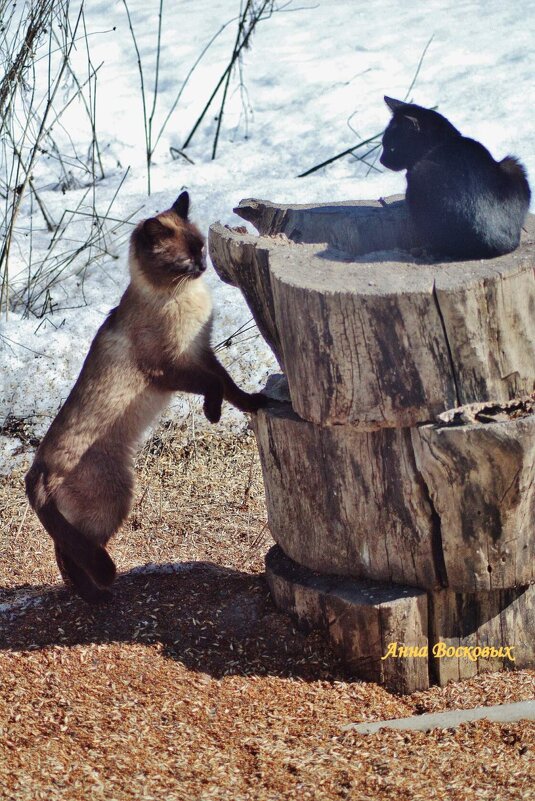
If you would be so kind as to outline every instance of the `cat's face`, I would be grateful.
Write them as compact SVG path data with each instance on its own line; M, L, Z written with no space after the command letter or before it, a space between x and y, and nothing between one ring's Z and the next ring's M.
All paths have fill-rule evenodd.
M414 161L413 159L414 153L417 149L417 143L418 133L407 119L401 115L395 115L387 127L383 136L382 142L383 150L380 159L380 163L389 169L396 171L407 169Z
M453 136L461 136L458 130L444 117L433 110L385 96L384 100L394 115L384 133L382 142L383 150L380 159L381 164L390 169L397 171L404 169L409 169L429 151L432 147Z
M419 157L421 150L421 123L418 112L418 107L385 96L385 101L393 113L393 117L386 129L382 139L383 151L380 158L381 164L389 169L397 171L411 167Z
M195 225L188 220L189 200L188 192L183 192L170 209L139 224L132 235L132 245L137 264L144 279L155 288L173 292L187 281L200 277L206 268L205 239Z

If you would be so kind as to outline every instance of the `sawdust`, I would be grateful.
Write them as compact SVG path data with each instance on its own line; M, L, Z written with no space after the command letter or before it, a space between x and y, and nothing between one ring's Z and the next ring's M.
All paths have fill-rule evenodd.
M185 437L185 433L165 426L152 438L138 459L139 487L133 513L111 548L120 571L112 606L92 610L61 588L49 539L25 504L21 471L0 483L0 799L22 801L156 799L180 800L371 799L532 799L535 762L535 725L526 723L503 725L484 721L464 725L455 731L387 732L366 736L341 731L346 723L403 716L427 711L524 700L535 696L535 671L483 675L463 683L398 698L375 685L350 680L320 635L303 633L273 607L262 575L263 557L271 542L266 524L260 468L252 435Z

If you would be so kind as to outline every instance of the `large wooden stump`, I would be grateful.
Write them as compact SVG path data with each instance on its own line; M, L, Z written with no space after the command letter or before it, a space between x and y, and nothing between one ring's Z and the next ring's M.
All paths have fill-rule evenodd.
M522 586L535 579L535 401L527 399L523 402L514 401L501 405L477 404L439 416L439 422L418 427L411 432L417 468L427 486L430 498L440 522L440 533L446 583L449 588L460 592L499 589Z
M433 419L440 412L472 402L506 401L534 390L535 340L533 333L535 310L535 218L531 215L519 250L497 259L466 262L430 263L401 248L415 243L402 201L392 199L378 203L276 208L260 201L244 201L235 212L254 222L265 235L257 237L216 224L210 228L210 255L221 277L242 288L252 312L287 377L294 409L301 418L322 425L354 423L369 428L410 426Z
M432 590L443 587L459 592L500 589L526 585L535 578L535 402L528 400L496 406L476 405L457 410L434 423L410 429L381 429L365 433L352 426L320 427L299 418L288 403L279 403L259 412L254 424L264 475L269 526L275 540L293 560L315 571L412 585Z
M320 427L299 418L288 404L280 404L261 411L253 423L262 463L269 525L274 538L288 556L298 563L316 571L436 589L442 587L440 558L436 558L432 549L441 547L440 542L435 543L434 517L428 491L416 466L409 429L383 429L373 432L360 432L351 426Z
M473 594L443 590L427 593L414 587L373 582L315 573L290 560L277 545L266 555L266 574L271 593L277 605L294 616L300 626L322 629L338 654L356 676L383 684L393 691L407 693L427 688L430 683L444 684L493 670L533 667L535 656L533 631L535 614L535 585Z
M532 590L528 586L535 577L535 355L535 217L529 217L519 250L498 259L464 262L433 262L419 251L403 200L393 197L382 201L284 207L261 201L242 201L236 212L256 225L260 236L214 224L209 239L211 257L221 277L241 288L262 333L273 350L287 379L288 397L258 413L254 424L263 469L269 524L275 540L292 563L291 577L279 558L268 561L267 570L275 599L302 621L325 628L337 648L342 648L350 667L395 689L423 687L430 678L441 683L484 669L512 666L498 649L522 642L522 665L535 664ZM421 647L423 634L431 652L435 642L458 643L459 653L426 662L423 681L421 660L389 664L378 658L379 640L355 634L360 625L373 628L378 612L363 605L360 582L381 582L385 593L417 592L420 633L416 639L399 647ZM352 581L356 606L343 615L347 632L334 636L329 616ZM474 642L488 642L489 653L474 665L461 649ZM408 631L399 621L393 639L403 643ZM320 572L320 583L310 582L310 571ZM296 597L310 600L298 611Z
M297 565L276 546L266 556L266 574L272 595L278 606L292 613L304 628L312 627L324 630L338 653L343 658L350 670L360 677L386 684L395 691L407 693L427 687L429 682L427 640L428 623L426 593L418 588L381 584L369 581L355 581L313 573ZM386 656L391 643L399 640L410 642L420 652L400 660Z

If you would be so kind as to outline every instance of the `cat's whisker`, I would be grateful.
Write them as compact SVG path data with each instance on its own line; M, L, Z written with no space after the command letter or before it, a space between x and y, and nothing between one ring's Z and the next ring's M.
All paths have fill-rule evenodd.
M175 285L173 289L173 295L174 295L178 294L183 286L187 281L188 280L188 276L178 276L173 282Z

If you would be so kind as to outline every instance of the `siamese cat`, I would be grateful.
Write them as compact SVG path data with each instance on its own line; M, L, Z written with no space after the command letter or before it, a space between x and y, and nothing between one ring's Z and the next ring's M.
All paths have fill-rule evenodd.
M129 260L131 280L118 306L112 310L95 336L77 381L41 443L25 480L29 502L54 542L57 563L65 582L89 603L99 603L112 597L107 588L115 578L116 568L105 546L130 512L134 482L133 463L136 450L145 429L163 409L175 390L204 395L204 412L210 423L219 421L223 398L244 412L254 413L268 401L261 393L248 394L240 389L217 359L211 347L212 304L209 293L201 277L206 267L203 235L188 218L189 194L183 191L170 209L138 224L131 237Z
M519 246L521 230L529 206L531 195L524 167L511 155L497 163L482 144L464 136L442 115L432 110L384 96L393 116L382 139L383 150L380 160L385 167L397 171L405 169L407 182L406 200L411 217L422 244L435 255L464 259L492 258L515 250Z

